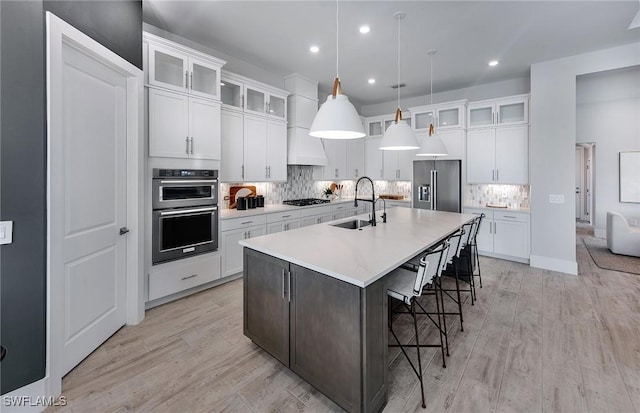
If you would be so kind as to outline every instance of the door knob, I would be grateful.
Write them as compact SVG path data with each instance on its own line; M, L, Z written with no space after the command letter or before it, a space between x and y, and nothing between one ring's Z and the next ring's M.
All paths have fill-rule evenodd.
M119 235L124 235L130 231L127 227L121 227L119 231Z

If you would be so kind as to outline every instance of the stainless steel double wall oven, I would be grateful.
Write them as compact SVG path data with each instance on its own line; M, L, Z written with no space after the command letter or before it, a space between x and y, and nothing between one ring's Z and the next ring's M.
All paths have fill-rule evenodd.
M152 241L152 260L153 264L169 261L217 250L218 246L218 170L154 169L152 183L152 206L153 210Z

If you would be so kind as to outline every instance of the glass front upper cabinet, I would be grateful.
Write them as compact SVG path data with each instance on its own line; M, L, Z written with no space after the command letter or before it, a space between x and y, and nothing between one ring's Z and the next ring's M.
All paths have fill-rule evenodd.
M371 137L382 136L384 131L383 126L383 122L380 118L375 120L371 120L366 123L368 123L367 132L369 137Z
M284 119L286 116L286 98L281 97L270 94L268 104L268 114L275 117Z
M249 86L245 86L245 110L248 111L253 112L264 115L266 112L267 93L263 91Z
M221 91L221 100L223 105L240 110L244 109L243 108L243 86L241 83L233 81L223 78L220 85Z
M220 85L219 68L210 64L205 61L193 58L189 58L189 89L190 93L204 97L218 99Z
M521 96L517 97L509 98L487 102L478 102L469 104L468 113L468 128L477 128L482 127L511 125L528 123L528 96Z
M186 91L188 74L188 57L172 50L155 44L149 44L149 83L155 85L179 91Z
M463 127L462 119L462 115L463 111L461 107L448 107L448 108L437 109L437 125L439 129Z

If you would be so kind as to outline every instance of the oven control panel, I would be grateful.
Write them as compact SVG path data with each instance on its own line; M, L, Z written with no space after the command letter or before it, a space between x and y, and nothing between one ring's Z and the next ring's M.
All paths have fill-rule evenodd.
M171 177L186 178L217 178L218 174L218 170L203 170L181 169L153 169L153 178L167 178Z

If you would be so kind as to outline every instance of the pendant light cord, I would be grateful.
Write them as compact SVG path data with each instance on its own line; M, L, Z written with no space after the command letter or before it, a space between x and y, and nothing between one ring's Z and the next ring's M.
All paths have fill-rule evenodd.
M397 107L399 110L400 106L400 24L401 18L397 18L398 23L397 28L397 41L398 45L397 52Z
M339 78L339 0L336 0L336 78Z

